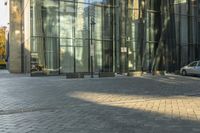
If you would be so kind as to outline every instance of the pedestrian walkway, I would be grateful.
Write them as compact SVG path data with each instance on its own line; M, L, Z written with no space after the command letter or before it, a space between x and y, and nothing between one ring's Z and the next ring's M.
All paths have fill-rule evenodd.
M0 86L0 133L85 133L200 133L200 85L199 78L191 77L185 77L173 75L161 76L152 76L148 75L136 78L129 77L125 77L94 79L66 79L63 77L29 77L25 75L18 76L10 74L6 72L1 72L0 75L1 79ZM7 75L5 79L3 74Z
M17 78L22 77L30 77L30 75L28 74L23 74L19 73L21 74L17 73L13 73L11 74L8 70L4 69L0 69L0 79L7 78L14 78L19 77Z

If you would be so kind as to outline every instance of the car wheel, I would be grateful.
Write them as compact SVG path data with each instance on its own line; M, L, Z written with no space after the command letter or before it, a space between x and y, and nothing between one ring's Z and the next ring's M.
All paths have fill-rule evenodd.
M183 70L182 73L183 76L187 76L187 74L186 70Z

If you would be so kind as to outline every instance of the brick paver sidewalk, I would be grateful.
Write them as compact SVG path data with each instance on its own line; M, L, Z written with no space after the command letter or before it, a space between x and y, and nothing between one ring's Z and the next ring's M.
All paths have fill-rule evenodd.
M11 75L7 74L4 78L3 73L0 72L0 128L0 133L85 133L200 133L200 78L190 77L182 77L173 75L161 76L146 76L139 78L122 77L114 78L92 79L83 79L67 80L63 77L32 77Z

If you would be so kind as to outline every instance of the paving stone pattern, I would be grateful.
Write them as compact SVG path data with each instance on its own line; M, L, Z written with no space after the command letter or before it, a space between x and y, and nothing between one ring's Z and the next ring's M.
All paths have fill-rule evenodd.
M10 74L4 71L0 71L0 133L200 133L200 78L196 77L183 77L174 75L160 76L155 76L147 75L139 78L125 77L85 79L65 79L65 77L31 77L23 75Z

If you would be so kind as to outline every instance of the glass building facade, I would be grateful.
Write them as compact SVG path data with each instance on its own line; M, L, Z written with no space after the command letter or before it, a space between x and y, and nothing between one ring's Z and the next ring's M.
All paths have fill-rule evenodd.
M32 65L31 72L38 71L38 69L51 72L59 73L90 72L91 66L91 61L90 57L94 52L94 59L93 66L95 72L113 72L113 47L114 43L113 38L115 32L114 30L115 26L114 21L114 11L115 7L114 0L48 0L32 0L31 5L31 43ZM94 51L91 54L91 49Z
M199 36L200 28L200 2L197 0L41 0L24 0L30 3L24 2L25 11L24 16L28 12L30 19L23 18L22 26L22 31L28 28L30 33L29 41L26 44L26 39L22 39L22 43L30 46L29 52L24 52L25 56L22 66L29 66L30 69L23 69L28 72L35 73L42 72L50 75L54 74L58 75L68 73L90 73L92 69L97 73L102 72L109 72L124 73L142 71L148 72L163 71L173 72L177 70L182 66L192 61L200 59L200 41ZM28 56L30 54L30 61L26 61ZM25 24L29 22L28 26Z

